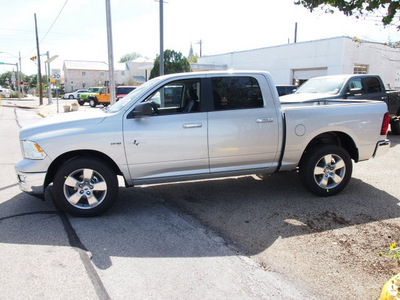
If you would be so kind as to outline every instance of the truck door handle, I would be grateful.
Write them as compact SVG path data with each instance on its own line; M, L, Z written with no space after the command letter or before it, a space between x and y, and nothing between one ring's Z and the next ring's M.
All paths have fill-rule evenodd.
M202 123L190 123L186 124L183 124L183 128L185 129L190 128L200 128L202 127Z
M257 118L256 121L258 123L267 123L274 122L274 119L272 118Z

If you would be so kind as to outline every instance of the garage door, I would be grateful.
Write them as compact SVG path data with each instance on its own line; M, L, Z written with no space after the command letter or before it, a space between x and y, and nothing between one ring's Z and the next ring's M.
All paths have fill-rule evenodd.
M321 76L326 76L327 74L327 68L316 68L312 69L296 69L292 70L293 72L293 84L301 84L305 81L311 78Z

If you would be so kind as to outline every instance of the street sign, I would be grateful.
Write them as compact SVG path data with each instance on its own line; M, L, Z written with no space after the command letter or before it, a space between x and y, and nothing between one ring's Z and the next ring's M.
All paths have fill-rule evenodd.
M52 73L51 78L55 80L60 80L61 78L61 70L59 69L52 69L51 72Z

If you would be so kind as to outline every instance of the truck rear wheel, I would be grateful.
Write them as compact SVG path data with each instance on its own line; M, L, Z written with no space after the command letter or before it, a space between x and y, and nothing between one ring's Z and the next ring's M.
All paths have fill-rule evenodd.
M73 215L88 217L99 215L109 209L116 200L118 193L118 182L116 174L108 165L93 158L85 157L80 157L63 164L56 174L54 180L54 187L53 189L55 204L63 210Z
M301 161L299 166L300 178L304 186L310 191L316 195L321 196L332 196L338 193L344 189L350 180L352 172L352 163L351 158L347 151L341 147L334 145L318 145L308 149Z
M393 118L392 118L390 122L391 128L391 130L392 134L396 135L400 135L400 117L395 117Z

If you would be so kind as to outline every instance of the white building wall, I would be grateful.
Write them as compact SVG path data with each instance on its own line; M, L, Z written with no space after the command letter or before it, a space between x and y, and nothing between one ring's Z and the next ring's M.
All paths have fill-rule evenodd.
M278 46L224 54L208 56L198 58L198 63L203 64L218 64L227 65L228 69L240 70L251 69L269 71L272 75L276 84L292 84L295 79L303 80L322 75L353 74L355 65L360 64L369 65L368 74L379 74L385 82L386 86L390 85L391 88L400 88L400 51L378 43L361 42L348 37L338 37L321 40L283 45Z
M395 49L383 44L361 41L355 41L351 39L345 39L345 48L343 68L344 73L353 73L354 65L357 64L368 65L368 74L377 74L381 76L386 88L400 89L400 82L396 75L400 69L400 53L399 49Z
M343 38L330 39L292 44L231 53L202 57L198 58L199 63L227 64L228 69L240 70L249 69L269 71L272 75L276 84L292 84L293 79L294 70L309 70L311 74L315 74L321 71L323 75L340 74L342 68Z

